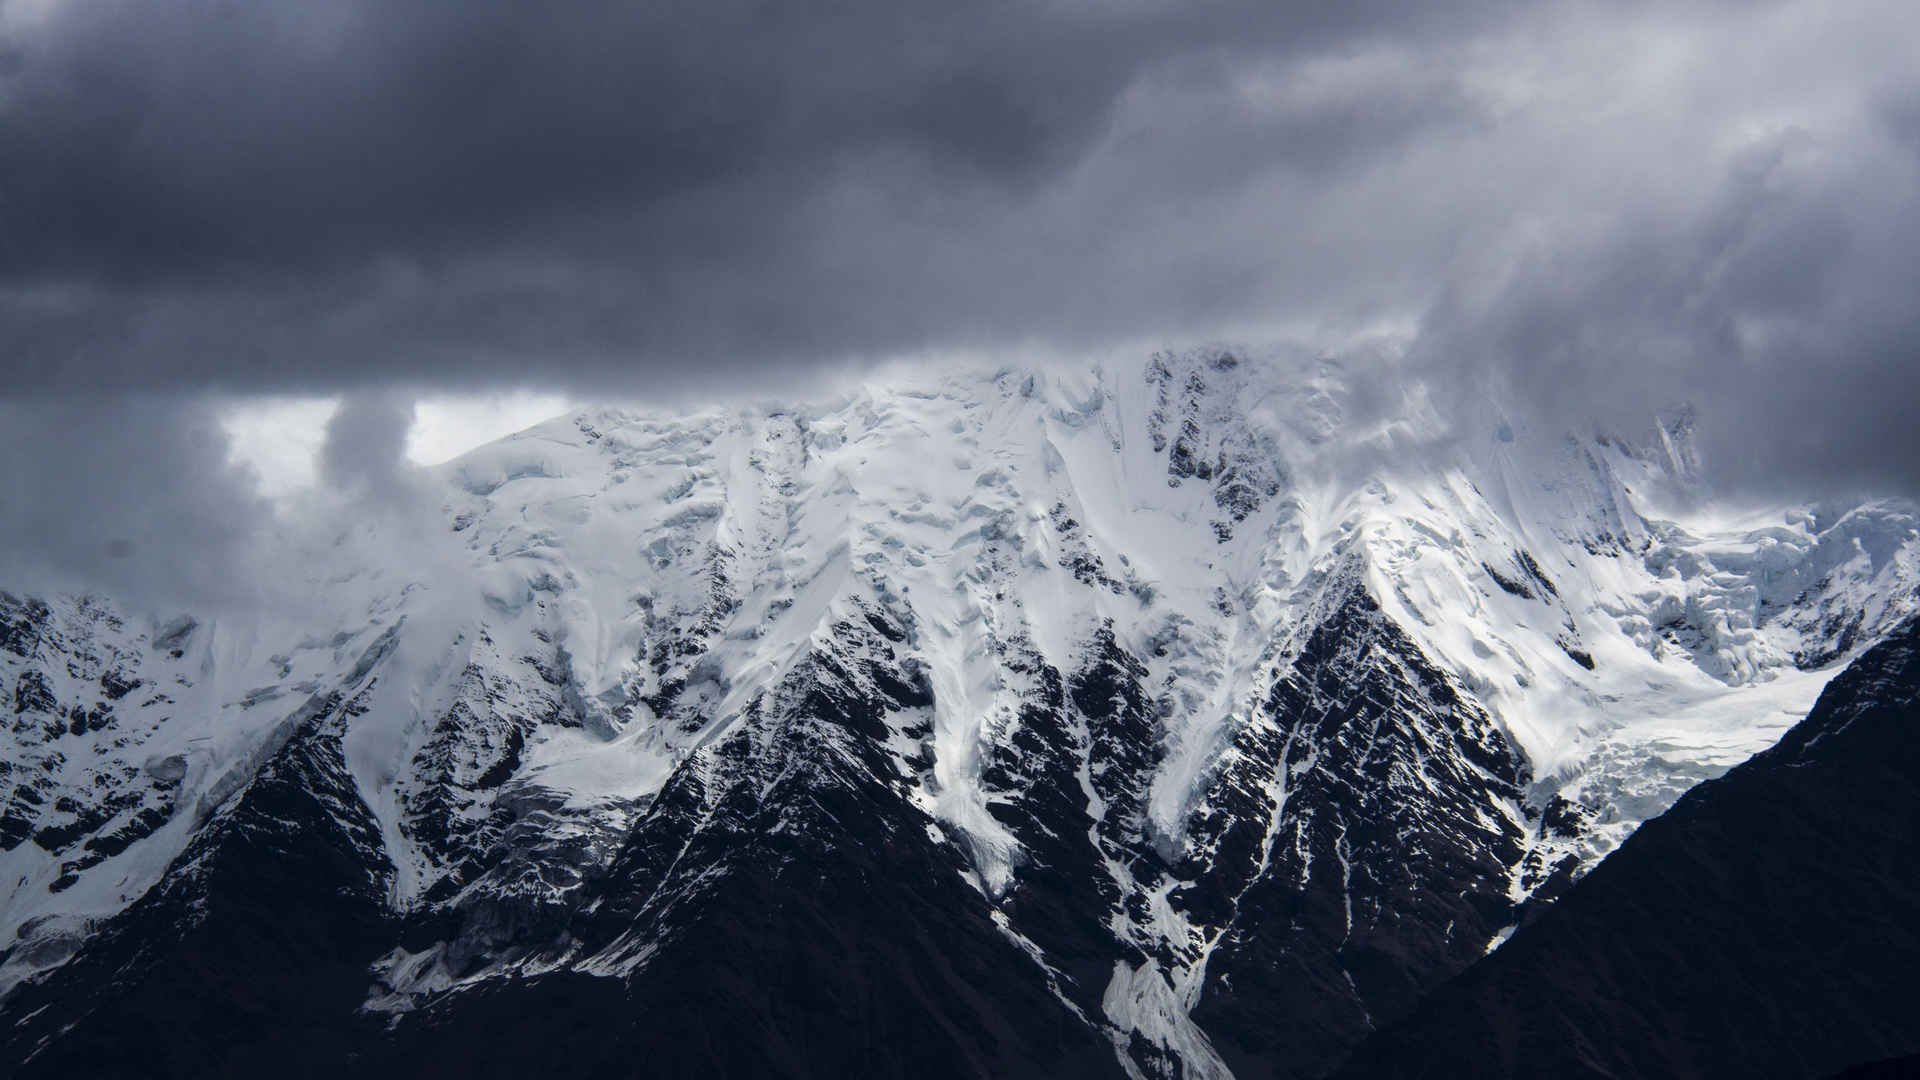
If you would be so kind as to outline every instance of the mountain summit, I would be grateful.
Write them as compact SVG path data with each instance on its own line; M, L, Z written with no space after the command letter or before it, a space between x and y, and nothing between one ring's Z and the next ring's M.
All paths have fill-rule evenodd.
M41 595L21 581L0 597L0 693L14 708L0 743L0 1006L7 1062L20 1075L335 1073L347 1067L546 1074L1317 1076L1491 949L1685 791L1770 745L1810 707L1836 669L1920 607L1920 516L1896 501L1712 516L1685 411L1633 432L1568 435L1498 411L1445 417L1417 390L1382 404L1333 363L1207 349L1099 369L954 376L807 405L662 416L607 408L562 417L438 467L428 479L432 527L417 536L376 515L344 523L285 572L312 610L154 616L101 596Z

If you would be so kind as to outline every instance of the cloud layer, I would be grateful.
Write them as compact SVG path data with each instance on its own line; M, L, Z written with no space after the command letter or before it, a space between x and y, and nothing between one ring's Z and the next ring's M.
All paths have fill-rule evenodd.
M1408 345L1386 377L1428 381L1447 395L1497 395L1556 423L1625 425L1682 398L1698 403L1712 465L1732 483L1762 489L1919 491L1920 307L1911 301L1920 265L1920 26L1893 0L1696 0L1674 3L1435 3L895 2L528 5L503 1L0 0L0 376L11 405L8 518L59 548L89 506L37 510L33 460L85 442L72 467L127 459L135 432L173 473L206 485L205 394L346 393L369 436L327 469L375 485L405 427L398 393L523 387L585 398L799 392L827 371L898 355L1077 355L1208 340L1285 338L1328 350L1386 332ZM134 496L117 505L200 514L189 494ZM248 505L243 477L221 499Z

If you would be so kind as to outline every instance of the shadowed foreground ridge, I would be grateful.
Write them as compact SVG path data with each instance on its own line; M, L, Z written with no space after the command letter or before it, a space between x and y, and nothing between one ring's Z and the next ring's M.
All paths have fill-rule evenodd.
M1774 748L1683 797L1666 815L1648 823L1553 908L1485 961L1435 993L1410 1019L1366 1041L1340 1073L1341 1077L1825 1077L1852 1066L1915 1054L1920 1044L1910 990L1920 953L1920 749L1914 728L1920 716L1920 621L1910 621L1833 680L1812 712Z

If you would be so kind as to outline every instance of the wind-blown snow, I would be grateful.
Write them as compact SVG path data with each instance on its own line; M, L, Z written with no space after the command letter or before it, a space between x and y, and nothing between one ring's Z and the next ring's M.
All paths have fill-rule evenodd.
M931 692L930 776L913 798L961 848L981 892L998 898L1022 856L984 767L989 747L1006 744L1027 688L1008 658L1030 654L1066 672L1101 626L1147 668L1163 724L1164 753L1146 796L1146 833L1176 852L1207 780L1316 621L1330 575L1357 571L1390 618L1505 728L1532 766L1535 808L1562 794L1593 813L1578 853L1591 862L1688 788L1766 746L1809 705L1836 664L1916 606L1920 550L1912 506L1785 507L1734 521L1701 494L1684 416L1625 437L1571 438L1498 413L1442 419L1417 390L1382 418L1354 422L1338 365L1207 351L1082 371L971 373L870 390L818 405L663 415L588 409L478 449L430 473L431 529L370 520L287 571L325 597L324 610L245 625L208 621L183 633L93 598L50 600L47 632L0 658L10 693L45 670L59 708L98 701L104 667L140 681L104 730L48 737L54 719L21 705L0 793L36 831L68 819L39 809L106 776L180 774L116 814L155 807L163 823L50 892L78 850L50 833L0 851L1 938L68 935L145 891L313 695L366 692L342 746L398 869L393 903L413 906L453 870L433 862L424 777L506 770L513 784L553 794L570 812L628 814L861 611L887 611L907 632L901 649ZM1187 971L1122 965L1105 994L1108 1022L1170 1047L1200 1075L1219 1061L1186 1016L1205 969L1203 948ZM434 828L481 828L503 777L487 776ZM1203 947L1163 900L1145 933ZM1083 777L1095 820L1106 812Z

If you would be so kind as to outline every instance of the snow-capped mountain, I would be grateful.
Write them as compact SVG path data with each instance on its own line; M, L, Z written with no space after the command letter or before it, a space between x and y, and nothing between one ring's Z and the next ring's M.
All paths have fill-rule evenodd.
M1314 1076L1477 958L1680 794L1767 746L1805 713L1835 669L1920 606L1920 516L1906 503L1774 508L1731 517L1703 498L1685 411L1629 433L1568 436L1498 412L1444 417L1418 392L1362 407L1340 366L1214 349L1088 370L953 376L805 406L673 415L589 409L480 449L432 474L435 527L417 536L378 516L340 526L337 545L295 559L314 610L153 618L98 597L39 596L24 582L0 598L0 692L15 706L0 764L0 989L9 1060L47 1071L131 1071L164 1042L171 1070L247 1071L302 1047L315 1072L347 1062L555 1071ZM534 1044L500 1035L531 1009L581 1030Z
M1920 620L1908 620L1834 678L1807 717L1777 743L1724 776L1697 786L1501 949L1427 998L1408 1020L1366 1039L1338 1075L1353 1078L1612 1076L1779 1078L1855 1076L1912 1076L1920 1062L1920 1038L1910 998L1893 990L1909 982L1920 955L1920 895L1915 872L1920 852Z

